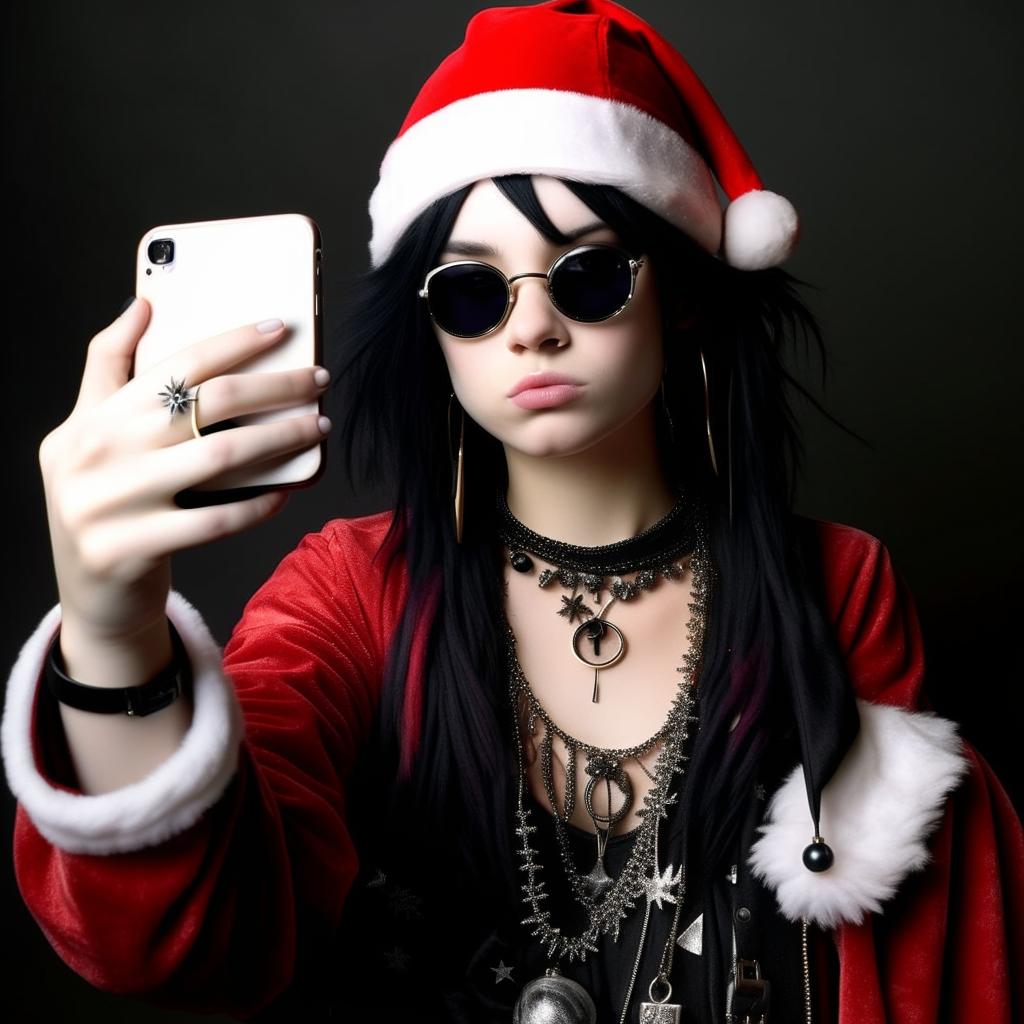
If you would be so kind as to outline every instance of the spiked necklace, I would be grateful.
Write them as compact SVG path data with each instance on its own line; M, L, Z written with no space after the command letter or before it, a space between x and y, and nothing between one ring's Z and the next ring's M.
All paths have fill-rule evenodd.
M662 729L642 744L631 748L607 749L590 746L559 729L533 694L516 655L516 639L506 619L505 628L511 708L516 721L518 772L517 851L528 879L522 886L524 902L532 912L522 923L536 926L530 935L538 936L551 961L585 959L588 952L597 952L597 939L608 931L617 942L620 924L642 895L660 908L662 898L676 904L675 915L658 973L649 986L651 1002L640 1007L652 1019L677 1020L682 1007L666 1003L672 992L669 982L674 939L682 902L683 869L659 871L657 847L659 824L679 797L668 793L674 776L682 771L690 723L695 721L693 692L702 658L708 596L713 571L708 558L704 519L699 517L694 525L692 614L687 626L691 642L680 669L679 691ZM548 895L536 872L543 870L528 837L536 830L524 801L525 775L517 709L524 697L530 710L528 728L532 735L537 717L545 721L545 735L540 744L542 777L553 815L560 855L574 896L587 912L589 924L578 936L563 935L542 904ZM556 965L524 987L517 1003L515 1019L523 1024L541 1020L592 1021L593 1000L581 985L561 976ZM665 742L656 760L653 784L637 814L642 820L629 858L618 879L612 880L604 869L603 856L610 828L632 806L632 792L620 762L648 750L662 738ZM588 756L586 771L591 777L585 799L597 831L597 859L590 873L583 877L576 869L565 825L574 807L576 755L580 749ZM551 778L551 734L560 735L569 753L566 766L565 807L559 811ZM594 814L589 794L600 779L609 786L608 815ZM618 784L623 794L623 806L611 813L610 782ZM653 993L658 985L668 990L659 1000ZM639 967L643 936L633 977Z
M626 652L627 640L621 629L605 615L616 600L630 601L656 586L661 578L676 579L682 577L692 556L703 511L701 503L682 493L671 510L660 520L633 538L607 545L584 547L552 540L530 530L511 511L500 487L497 495L498 535L509 549L511 566L520 573L532 572L534 564L527 551L555 565L554 569L544 568L538 575L538 587L547 588L554 580L572 593L562 597L562 608L556 613L573 623L581 621L572 634L571 647L575 659L595 670L591 702L599 702L599 671L617 663ZM584 603L586 594L577 592L581 587L599 606L597 610ZM601 594L607 588L611 596L601 607ZM623 576L636 571L636 579L627 582ZM605 577L611 575L611 584L606 588Z

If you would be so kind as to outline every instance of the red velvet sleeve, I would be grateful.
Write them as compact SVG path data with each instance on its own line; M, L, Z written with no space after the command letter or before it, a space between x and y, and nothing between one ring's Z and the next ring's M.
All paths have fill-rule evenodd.
M37 761L46 794L19 779L31 801L122 799L115 851L75 852L65 847L110 843L109 834L89 837L89 816L74 818L56 842L42 833L20 799L16 812L14 854L16 877L24 902L60 958L98 989L132 995L162 1006L249 1018L287 988L294 974L298 923L312 915L327 928L335 927L359 864L346 823L345 783L373 719L387 641L403 599L401 575L386 586L381 565L369 562L391 514L383 513L358 520L333 520L319 533L307 534L251 598L223 651L221 684L237 703L243 726L234 751L222 752L217 738L210 739L209 757L237 756L237 767L219 793L189 793L186 779L183 800L205 805L190 824L158 842L131 830L152 808L140 807L128 787L111 794L84 796L74 780ZM15 714L5 710L5 751L9 779L16 778ZM189 647L188 622L175 621ZM50 805L36 802L41 822Z
M947 797L941 820L927 842L930 859L923 869L911 872L881 913L870 914L859 924L842 924L834 933L840 968L838 1021L842 1024L922 1024L941 1021L957 1024L1012 1024L1024 1015L1024 987L1020 968L1024 961L1024 831L1006 792L981 754L965 741L962 748L970 766L957 788ZM863 531L833 523L820 523L828 601L839 644L859 698L912 710L927 709L923 640L913 597L882 542Z

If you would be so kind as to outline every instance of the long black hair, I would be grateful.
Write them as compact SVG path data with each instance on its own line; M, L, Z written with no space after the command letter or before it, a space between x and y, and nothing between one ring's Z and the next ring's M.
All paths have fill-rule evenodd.
M832 715L833 740L824 742L824 783L855 731L848 679L824 617L808 528L791 512L803 451L788 392L793 387L822 409L783 365L787 344L816 344L825 374L828 361L819 324L796 294L797 279L778 267L753 272L734 269L703 250L686 235L615 188L561 179L574 194L617 233L627 250L650 254L662 308L667 416L659 414L656 438L670 478L702 493L710 513L711 551L720 578L711 603L699 689L699 724L685 778L683 805L691 821L688 878L724 875L748 794L757 778L776 778L798 760L795 736L813 729L798 694L813 692ZM465 422L465 528L462 544L455 541L451 512L450 376L418 290L438 260L469 186L433 202L404 232L388 259L353 282L335 359L346 473L394 486L394 516L381 552L406 559L410 591L384 670L378 727L395 791L405 790L431 835L443 835L449 822L468 876L503 875L511 881L511 787L515 781L514 731L508 706L501 648L502 572L496 531L495 490L508 484L503 447L466 415ZM427 621L430 633L422 668L422 730L419 736L402 735L403 709L416 628ZM552 244L568 242L546 215L526 174L494 178L504 194ZM702 352L706 363L719 474L712 470L707 443Z

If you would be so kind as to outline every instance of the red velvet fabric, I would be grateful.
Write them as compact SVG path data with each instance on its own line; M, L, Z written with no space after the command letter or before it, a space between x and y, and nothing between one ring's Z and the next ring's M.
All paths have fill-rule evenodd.
M298 923L313 914L334 927L359 864L345 818L345 783L371 724L387 647L409 590L400 558L388 575L371 559L390 522L390 511L351 520L334 520L303 539L248 602L223 652L223 666L237 692L246 723L238 771L222 798L194 826L157 847L105 856L72 854L48 844L19 804L15 821L14 859L17 881L25 903L56 952L73 970L99 989L139 996L159 1005L251 1018L286 988L294 974ZM947 802L945 817L929 843L935 857L923 871L910 875L884 912L833 933L839 960L839 1003L816 1017L846 1024L914 1024L941 1020L967 1024L1019 1020L1024 918L1024 835L1006 794L980 755L969 749L971 773ZM819 522L827 607L859 697L912 709L924 708L922 639L912 598L879 540L849 526ZM78 792L55 718L45 720L40 700L32 723L40 768L54 785ZM418 715L417 697L406 708L410 728Z

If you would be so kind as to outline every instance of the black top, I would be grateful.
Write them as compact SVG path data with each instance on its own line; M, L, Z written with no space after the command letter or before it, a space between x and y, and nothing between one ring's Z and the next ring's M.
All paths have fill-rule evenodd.
M532 913L519 892L496 882L485 894L468 885L455 858L427 856L425 838L383 817L379 806L354 800L348 816L361 857L361 869L347 898L338 934L318 936L301 924L296 983L257 1021L288 1020L298 1011L308 1021L361 1019L435 1021L450 1024L510 1024L520 990L550 967L544 949L521 921ZM700 904L697 893L687 892L676 936L703 913L703 949L700 956L675 945L671 975L671 1003L681 1003L686 1024L726 1024L726 991L710 988L709 962L716 961L718 977L728 977L732 958L732 919L735 893L742 892L762 972L771 984L769 1022L805 1020L801 928L779 916L773 894L748 877L745 887L733 884L727 871L711 885L711 910ZM635 963L647 903L643 895L622 923L618 943L605 934L585 962L559 964L562 974L582 984L595 1002L599 1024L618 1024ZM527 795L536 832L530 835L543 868L553 925L577 934L586 919L573 898L561 864L551 810ZM648 987L656 975L675 907L667 901L651 907L643 953L625 1020L639 1021L639 1004L650 999ZM661 869L680 860L672 852L681 840L678 801L663 822L658 844ZM635 830L609 838L604 864L611 878L618 878L636 838ZM571 825L567 827L577 868L585 873L593 866L596 850L594 835ZM812 959L830 960L828 986L834 990L837 976L831 935L810 929ZM764 796L752 796L742 845L748 847L764 809ZM375 792L361 781L350 787L351 794ZM447 834L430 838L443 852Z

